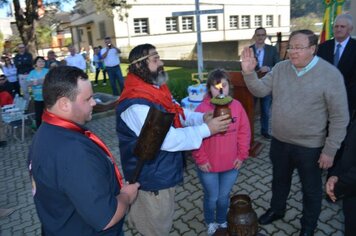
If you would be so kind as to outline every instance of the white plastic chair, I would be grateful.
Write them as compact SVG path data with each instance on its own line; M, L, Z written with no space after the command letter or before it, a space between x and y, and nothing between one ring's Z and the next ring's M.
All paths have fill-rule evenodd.
M24 141L25 135L26 120L28 120L34 114L30 113L26 113L30 101L18 96L16 96L13 104L4 106L2 108L2 114L1 112L3 122L5 123L8 128L9 128L10 132L15 139L18 140ZM21 139L18 138L16 134L16 130L19 126L21 129Z

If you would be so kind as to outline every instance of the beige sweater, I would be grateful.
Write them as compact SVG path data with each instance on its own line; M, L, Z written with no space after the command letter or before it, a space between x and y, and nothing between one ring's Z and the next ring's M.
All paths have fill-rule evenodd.
M322 152L330 156L334 156L346 134L346 129L349 119L346 91L342 75L335 67L319 57L319 60L315 66L302 76L298 77L289 60L283 61L274 66L271 72L261 79L258 79L256 73L248 74L244 74L244 79L250 91L257 97L263 97L271 93L273 97L272 106L272 136L283 142L312 148L324 146Z

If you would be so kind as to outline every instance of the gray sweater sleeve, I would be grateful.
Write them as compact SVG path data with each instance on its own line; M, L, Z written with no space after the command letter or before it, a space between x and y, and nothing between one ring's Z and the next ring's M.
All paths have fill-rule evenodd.
M341 143L344 139L346 134L346 128L349 122L349 115L347 98L346 91L343 78L340 73L340 76L335 78L329 85L327 90L325 94L325 98L328 112L329 116L328 117L329 124L328 125L328 135L325 141L325 144L322 152L330 156L335 156L336 151L340 148Z
M245 74L243 73L244 80L249 90L254 96L259 97L264 97L271 94L272 90L272 86L273 70L272 70L263 77L264 78L259 79L256 72L254 72L250 74Z

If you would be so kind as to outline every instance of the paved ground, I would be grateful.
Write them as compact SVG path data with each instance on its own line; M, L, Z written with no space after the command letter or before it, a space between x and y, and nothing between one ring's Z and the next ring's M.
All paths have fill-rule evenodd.
M7 147L0 149L0 208L12 208L16 211L6 217L0 218L0 236L35 235L40 235L40 225L33 202L26 162L28 147L31 141L31 134L28 134L24 142L12 139ZM206 230L203 222L202 205L202 190L192 160L188 157L184 183L177 188L177 201L175 218L173 228L170 235L178 236L182 235L186 236L205 235ZM253 206L258 216L268 208L271 195L271 166L268 155L269 141L257 135L255 139L265 144L263 151L255 158L251 158L245 162L231 194L243 193L247 194L253 199ZM301 187L297 175L295 174L290 195L288 201L288 210L284 219L267 226L260 227L260 232L266 235L282 236L287 235L298 235L302 196L300 191ZM323 200L323 205L316 236L343 236L343 218L340 203L332 204ZM118 143L114 129L114 116L98 118L90 122L88 126L100 136L107 144L115 156L119 157ZM130 229L125 224L125 236L140 235L134 230Z

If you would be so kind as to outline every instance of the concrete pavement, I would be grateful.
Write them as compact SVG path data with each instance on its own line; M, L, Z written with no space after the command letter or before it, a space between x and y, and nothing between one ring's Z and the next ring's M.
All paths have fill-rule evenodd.
M0 148L0 208L9 208L15 211L8 216L0 218L0 236L7 236L35 236L40 235L40 223L34 207L26 161L27 159L28 147L31 141L32 134L28 134L23 143L12 138L5 148ZM184 183L177 187L176 200L176 208L174 224L170 236L185 236L206 235L206 229L203 221L202 202L203 194L192 159L188 157L185 173ZM258 156L245 161L233 190L233 194L244 193L249 195L253 202L253 207L259 217L269 206L269 201L271 197L271 177L272 169L268 155L269 147L269 141L261 137L256 133L255 139L265 144L264 148ZM281 236L298 235L300 227L299 222L301 215L302 198L300 181L296 173L294 173L293 182L288 202L286 215L283 219L266 226L260 226L260 233L267 235ZM315 236L343 236L343 217L341 209L341 203L333 204L323 200L321 214ZM109 112L108 116L100 115L87 125L102 138L119 161L118 141L115 132L115 117ZM139 235L134 229L130 229L126 223L125 228L125 236ZM260 130L257 126L259 122L255 122L256 130Z

